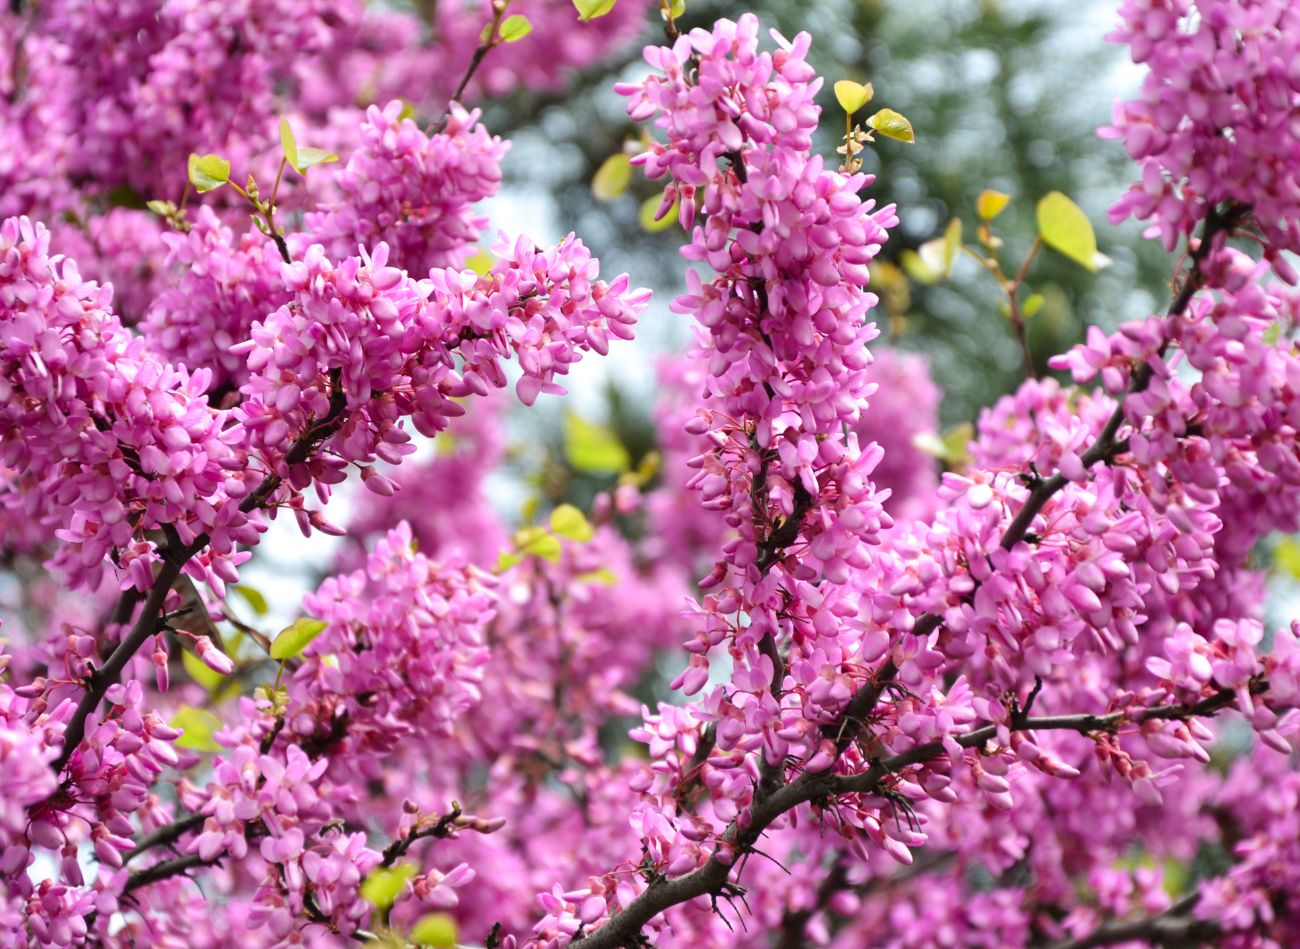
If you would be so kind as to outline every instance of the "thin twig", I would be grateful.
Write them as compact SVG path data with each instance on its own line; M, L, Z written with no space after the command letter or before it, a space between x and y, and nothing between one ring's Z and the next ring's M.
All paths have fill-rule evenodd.
M154 847L171 845L182 836L199 828L205 820L204 814L193 814L160 827L141 838L135 847L123 855L123 862L127 863Z

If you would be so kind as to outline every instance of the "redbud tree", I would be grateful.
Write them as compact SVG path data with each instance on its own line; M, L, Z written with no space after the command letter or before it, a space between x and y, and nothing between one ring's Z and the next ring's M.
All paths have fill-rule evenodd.
M1292 254L1300 249L1300 9L1287 0L1124 0L1111 41L1126 45L1143 78L1099 135L1119 141L1138 167L1110 217L1139 219L1170 255L1167 305L1052 358L1042 378L1028 336L1034 263L1051 253L1090 270L1104 264L1090 220L1068 196L986 193L907 264L930 281L972 256L997 284L1024 361L1024 382L978 417L968 443L934 436L939 389L921 361L881 342L872 264L899 221L861 169L871 148L924 148L924 134L856 79L818 77L806 59L815 37L768 32L754 15L697 22L679 1L535 0L427 4L418 14L349 0L15 0L0 13L0 517L4 634L0 672L0 946L394 945L525 947L1295 946L1300 943L1300 627L1265 628L1261 542L1300 527L1300 373ZM500 191L507 148L475 107L520 86L563 94L570 74L629 44L644 45L644 63L613 88L642 137L599 169L598 193L647 182L646 224L676 234L684 264L666 306L600 264L578 235L540 246L526 234L488 235L483 203ZM658 365L657 452L635 465L608 429L571 417L571 462L612 475L591 504L532 502L521 518L502 510L489 482L509 461L504 414L560 395L576 362L615 359L645 319L688 321L693 342ZM277 632L246 572L275 520L349 540ZM1033 203L1038 229L1027 257L1010 259L997 220L1010 201Z

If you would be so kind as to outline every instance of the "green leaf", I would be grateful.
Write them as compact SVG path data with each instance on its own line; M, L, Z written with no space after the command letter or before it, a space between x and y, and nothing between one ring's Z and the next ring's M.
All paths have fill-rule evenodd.
M270 658L281 661L300 656L303 651L327 626L327 622L307 617L303 617L296 620L277 635L270 648Z
M913 447L926 454L942 461L946 456L946 447L943 440L937 433L929 432L921 432L913 435L911 441Z
M170 719L169 726L179 729L184 733L174 742L178 747L194 751L205 752L219 751L221 747L214 738L215 732L222 727L222 722L217 716L206 710L183 704Z
M188 160L188 169L189 179L199 193L206 193L220 187L229 181L230 163L216 154L197 155L192 153Z
M602 201L610 201L622 195L630 185L632 178L632 167L628 156L621 152L610 156L600 165L592 180L591 186L594 197Z
M301 172L298 166L299 162L297 143L289 121L285 117L281 117L279 121L279 131L283 154L290 166Z
M550 519L550 526L552 531L559 536L583 543L590 541L594 534L594 529L583 512L574 505L565 503L558 506L552 513Z
M339 156L326 150L298 145L290 124L287 119L281 117L279 126L282 148L287 162L300 174L304 174L311 167L321 164L339 161Z
M986 222L994 219L1007 207L1011 200L1011 195L993 190L987 189L980 192L977 198L976 207L978 216Z
M936 271L927 258L917 251L905 248L900 252L899 260L903 269L911 279L924 284L934 284L943 276ZM925 250L926 246L922 244L921 251Z
M671 17L673 19L679 19L685 15L685 0L672 0L668 2L661 0L660 7L661 16L666 20Z
M913 128L909 120L896 111L889 109L881 109L867 120L867 125L880 135L903 142L912 143L916 142Z
M488 274L496 263L495 257L486 250L480 249L477 253L468 259L465 266L481 276Z
M409 863L400 863L390 868L378 867L369 874L360 886L360 895L382 912L390 908L401 893L405 884L416 872L415 866Z
M1058 191L1053 191L1039 200L1036 211L1039 235L1046 244L1089 271L1097 271L1097 248L1094 230L1086 215L1070 198Z
M532 24L526 16L518 14L505 17L500 26L499 33L502 40L506 43L516 42L527 36L533 29Z
M221 686L227 677L213 670L195 655L186 650L182 650L181 657L183 667L193 680L210 692L216 692Z
M532 556L537 556L552 562L557 562L560 558L562 551L562 546L559 538L543 527L535 525L522 528L515 534L515 543L517 551L522 554Z
M942 435L930 432L919 433L913 436L912 443L917 449L941 461L950 468L957 469L963 468L968 460L967 444L973 438L973 426L969 423L962 423L950 429Z
M617 0L572 0L582 22L586 22L607 15L614 7Z
M417 116L417 107L415 103L406 99L402 99L402 108L399 113L398 120L400 122L407 119L415 120Z
M430 913L421 917L412 929L409 935L410 941L421 946L431 947L431 949L455 949L458 937L458 930L454 919L446 913Z
M322 164L337 162L341 159L338 155L323 149L308 147L299 147L297 153L298 163L295 167L300 173L304 173L311 167Z
M155 199L148 201L146 205L147 209L158 215L165 217L170 217L176 210L176 205L171 201Z
M1281 337L1282 326L1280 322L1275 321L1267 328L1262 337L1263 342L1270 346L1275 346Z
M605 585L615 585L617 582L617 576L608 568L600 568L596 570L585 572L574 577L575 582L598 583Z
M656 215L662 202L662 194L649 197L642 203L639 215L640 226L647 232L656 233L664 231L670 228L677 222L680 200L675 200L662 217L656 219Z
M950 276L953 266L962 246L962 221L958 218L953 218L945 230L943 241L944 276Z
M943 438L945 449L945 459L949 467L959 470L965 468L969 460L969 443L974 437L974 426L969 422L963 422L952 427L944 433Z
M1282 572L1294 579L1300 579L1300 540L1293 536L1287 536L1280 541L1275 549L1273 557L1275 566Z
M631 460L627 451L611 428L589 422L570 410L565 416L565 455L567 460L576 470L586 473L622 473L630 469Z
M874 90L870 83L863 84L852 80L839 80L834 85L834 91L838 104L850 115L854 114L870 102L874 95Z
M269 611L269 606L265 597L260 591L246 584L240 584L233 588L234 592L241 596L257 616L265 616Z
M1021 308L1022 317L1026 319L1031 318L1037 314L1041 309L1045 302L1045 297L1040 293L1033 293L1024 302Z
M523 556L513 552L502 552L499 556L498 562L496 568L496 573L503 573L524 560Z
M932 275L930 282L935 282L949 277L951 266L951 260L948 250L948 242L946 236L929 240L918 247L917 254L923 269Z

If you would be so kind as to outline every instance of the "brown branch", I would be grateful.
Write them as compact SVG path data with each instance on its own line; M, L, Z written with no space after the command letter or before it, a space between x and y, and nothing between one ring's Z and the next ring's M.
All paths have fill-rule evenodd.
M476 48L467 67L443 112L428 128L428 135L440 134L445 128L450 117L453 104L461 101L470 82L489 52L502 42L499 30L509 0L494 0L492 5L493 17L487 28L488 36Z
M158 828L141 839L134 848L123 855L123 862L127 863L154 847L170 845L187 833L197 830L204 822L205 816L201 814L193 814Z
M807 772L764 796L756 795L743 826L739 820L731 823L720 839L739 854L750 850L765 830L783 814L804 803L850 793L869 794L878 791L890 775L904 768L947 753L942 742L930 742L872 764L866 772L843 776L827 772ZM598 929L570 944L573 949L617 949L634 941L645 924L669 908L707 894L719 894L728 882L733 862L723 863L714 856L696 870L677 878L656 878L634 901ZM1218 711L1232 703L1236 692L1224 689L1197 703L1157 706L1137 712L1118 712L1102 715L1026 717L1009 724L1015 731L1070 730L1085 734L1096 731L1113 732L1126 722L1136 724L1153 719L1189 718ZM1000 726L990 724L954 738L963 749L978 746L995 737ZM1266 691L1266 680L1252 680L1252 692Z
M418 840L430 838L446 838L452 835L457 828L457 821L463 816L458 802L453 802L451 810L438 818L436 822L423 828L417 827L402 837L394 839L383 851L380 867L390 867L406 853Z
M136 890L175 876L185 874L190 870L213 865L222 858L219 856L210 860L205 860L196 853L192 853L153 865L130 875L123 888L122 895L125 896Z
M1215 921L1194 918L1191 913L1199 899L1199 893L1193 893L1177 902L1164 912L1145 918L1124 922L1118 921L1106 923L1086 936L1056 944L1052 949L1092 949L1141 939L1169 949L1181 949L1213 939L1222 934L1222 927Z

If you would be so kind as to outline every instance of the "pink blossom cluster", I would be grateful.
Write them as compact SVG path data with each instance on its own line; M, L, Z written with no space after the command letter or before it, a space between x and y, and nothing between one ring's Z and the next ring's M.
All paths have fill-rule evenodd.
M758 19L748 16L682 37L672 48L647 49L647 60L657 71L639 85L622 86L633 119L654 117L669 138L636 160L651 178L672 175L665 201L680 197L682 225L691 226L698 209L706 217L682 255L708 265L718 275L708 283L688 272L688 292L673 307L696 318L703 329L699 357L706 362L705 407L687 427L707 439L705 450L689 463L705 507L720 510L737 535L703 585L712 591L699 604L699 626L690 667L676 682L693 695L708 679L708 650L726 642L736 663L731 689L714 689L705 706L717 721L718 748L765 752L769 760L812 753L822 702L836 703L815 670L831 657L821 654L791 668L807 707L779 705L780 675L765 644L795 639L809 645L853 607L838 602L833 588L864 563L866 547L889 521L868 477L881 456L875 445L863 450L843 426L855 423L872 388L866 344L877 332L864 318L876 299L864 290L868 263L894 221L893 208L875 211L856 194L869 180L827 170L809 148L819 112L812 99L821 85L804 59L810 39L804 34L771 53L758 51ZM741 770L747 755L740 753L732 764Z
M141 331L158 357L192 370L207 368L212 374L208 399L216 405L247 381L247 361L231 349L247 338L252 324L288 301L289 293L281 272L281 260L273 242L254 231L245 231L237 241L231 229L223 224L210 207L201 207L189 233L169 232L161 238L168 248L164 265L179 274L179 279L156 296L142 321Z
M388 244L393 265L419 276L431 268L462 267L487 220L472 213L472 206L496 193L501 183L500 163L508 146L478 123L479 112L467 112L457 104L451 104L445 126L435 134L427 136L411 118L401 118L403 103L395 100L382 109L371 105L360 128L360 141L337 178L338 200L306 216L306 230L336 259L381 240Z
M585 245L499 241L487 274L462 269L506 148L457 105L432 135L401 116L401 106L350 112L356 82L386 83L474 55L486 9L440 3L436 39L381 34L412 17L319 1L293 15L278 5L61 1L0 12L0 132L51 164L47 183L0 156L0 208L63 217L53 231L17 215L0 223L0 605L7 642L0 654L0 946L321 945L405 939L431 910L453 916L458 944L516 948L858 946L1291 945L1299 934L1296 753L1300 745L1300 623L1279 624L1265 609L1268 546L1300 527L1300 357L1283 253L1294 249L1291 55L1300 21L1278 1L1125 3L1123 37L1152 72L1141 104L1121 107L1117 128L1144 167L1144 184L1121 203L1185 247L1168 312L1101 331L1050 364L1073 379L1030 379L981 414L967 452L942 473L929 453L939 392L918 360L874 347L867 268L896 217L858 196L870 178L832 171L813 149L820 89L804 34L765 50L751 15L648 49L649 76L621 86L631 116L663 133L637 161L678 206L691 270L674 308L694 318L696 345L662 367L662 473L627 472L576 508L544 477L516 521L495 509L508 463L502 389L530 405L584 357L629 336L648 298L625 275L605 282ZM152 251L164 224L122 207L79 220L118 184L161 190L178 155L202 140L265 176L274 108L319 81L298 103L304 123L359 145L335 180L294 178L280 207L288 264L218 196L186 216ZM263 629L257 590L224 595L276 511L350 539L281 640ZM491 49L477 93L588 62L645 11L627 0L588 27L560 0L520 0L539 34L577 44L510 60ZM314 509L355 467L371 490L344 529ZM35 92L81 81L84 98ZM1262 263L1228 245L1263 241Z
M50 251L48 232L42 225L11 217L0 224L0 324L3 328L0 440L4 464L22 470L27 481L48 496L47 527L62 542L54 562L77 584L95 587L111 562L142 591L151 584L155 544L146 534L169 524L186 546L203 535L209 548L189 566L196 577L218 583L235 578L234 567L248 556L235 545L256 543L259 525L230 501L249 491L244 460L222 415L206 403L209 370L183 371L156 360L142 339L130 336L110 309L110 290L82 280L75 264Z
M607 352L610 338L631 338L634 320L649 299L648 291L630 289L626 274L609 283L598 279L598 263L573 235L554 248L540 252L525 238L497 247L501 258L487 276L453 269L434 270L428 280L417 280L388 262L387 244L334 264L317 244L284 269L291 300L250 329L250 338L234 349L247 357L250 377L241 390L247 399L239 410L247 442L263 453L272 471L300 490L315 480L323 497L345 477L348 464L361 464L364 483L378 494L393 494L393 484L372 465L377 458L394 464L414 448L401 422L408 417L418 432L432 437L465 410L453 400L506 386L503 358L516 354L523 375L515 387L522 401L530 405L540 392L564 392L555 380L587 351ZM338 420L321 453L308 460L290 460L281 447L289 441L312 437L312 425L331 416Z
M295 709L288 726L304 743L329 734L337 720L347 721L349 757L359 757L364 749L386 751L415 732L425 735L450 732L467 710L480 703L487 652L483 631L493 621L495 597L492 577L476 567L451 562L437 564L413 550L411 528L403 522L373 546L365 569L331 577L303 601L306 611L330 624L310 646L309 657L289 681L288 690Z
M493 15L491 0L439 4L415 12L370 4L361 17L349 17L337 30L335 41L317 57L301 58L294 63L303 108L324 114L333 105L352 102L382 103L401 96L423 112L443 108L453 96ZM511 0L507 14L527 17L532 29L526 36L490 53L474 73L461 99L466 103L519 91L560 91L579 73L626 52L631 40L643 29L650 4L642 0L620 0L603 15L585 22L579 20L571 0Z
M89 178L105 189L125 184L150 197L177 197L184 184L185 159L190 152L225 151L242 157L269 144L275 134L276 86L289 77L296 59L324 51L334 30L360 13L351 0L311 0L307 5L249 0L233 3L198 0L107 2L100 0L58 0L41 4L30 27L36 36L48 36L62 46L61 58L67 65L63 86L48 88L64 113L69 144L68 173ZM176 191L159 195L151 192L169 180Z
M1227 201L1248 207L1267 238L1267 255L1282 276L1294 283L1295 273L1279 252L1300 250L1300 234L1295 223L1300 207L1300 186L1294 170L1300 154L1294 114L1300 99L1297 34L1300 29L1300 12L1286 0L1126 0L1120 7L1121 25L1107 38L1130 47L1132 60L1147 69L1139 99L1116 103L1113 124L1100 130L1101 136L1120 139L1141 170L1141 178L1110 211L1115 222L1130 216L1151 221L1151 231L1172 251L1212 209Z
M337 565L351 570L363 565L371 542L403 521L408 522L416 549L427 556L442 559L458 553L471 563L487 567L494 566L500 553L508 548L509 540L505 525L491 503L484 480L484 472L497 469L505 459L507 448L503 422L509 399L499 394L490 394L476 403L474 411L450 420L435 442L435 451L425 459L410 459L388 474L398 489L390 498L368 492L356 499L357 507L348 524L349 547L340 557Z

